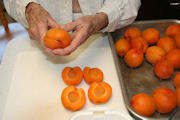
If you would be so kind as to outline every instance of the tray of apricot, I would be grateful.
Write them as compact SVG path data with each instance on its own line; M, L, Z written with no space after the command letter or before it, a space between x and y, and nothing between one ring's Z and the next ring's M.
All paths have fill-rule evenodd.
M180 104L180 20L155 20L153 21L139 21L135 22L129 26L118 30L113 33L109 34L109 38L115 61L119 79L120 80L123 93L126 105L131 114L136 118L141 119L152 119L161 120L172 119L175 114L175 111L179 110Z

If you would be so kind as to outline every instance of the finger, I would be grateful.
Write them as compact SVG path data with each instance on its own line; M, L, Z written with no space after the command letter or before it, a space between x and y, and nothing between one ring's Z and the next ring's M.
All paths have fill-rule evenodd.
M53 28L59 28L59 26L54 19L50 18L48 18L48 27Z
M80 46L82 42L80 42L85 40L81 40L85 38L84 36L83 38L83 34L77 32L73 34L77 34L73 36L75 37L74 38L69 46L63 49L56 49L52 51L54 55L55 54L62 56L67 55L68 55L72 53L74 51Z
M78 23L76 22L71 22L69 23L68 23L64 25L63 26L64 29L69 32L73 30L75 30L78 25Z
M45 23L42 22L38 24L39 37L40 43L43 47L46 47L44 43L44 37L47 31L48 31L48 27L46 23Z
M39 39L38 35L39 37L38 33L37 28L36 26L33 26L29 28L28 31L29 37L33 40L39 40Z

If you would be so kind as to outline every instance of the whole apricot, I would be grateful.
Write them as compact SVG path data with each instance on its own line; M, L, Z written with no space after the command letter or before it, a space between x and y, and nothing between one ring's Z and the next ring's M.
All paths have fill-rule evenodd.
M157 29L153 28L148 28L144 30L142 34L142 36L148 43L150 45L157 43L160 37L160 33Z
M180 87L180 72L176 73L176 74L173 80L174 85L176 88Z
M148 47L148 43L141 37L137 37L133 39L132 39L130 43L131 43L131 48L133 48L138 49L143 51L143 53L145 53Z
M165 36L168 36L173 38L177 35L180 34L180 24L171 24L173 25L169 25L166 30L165 32Z
M173 38L167 37L164 37L160 38L161 39L157 42L157 46L158 46L164 49L166 52L167 53L171 50L176 48L176 45L175 40L171 39Z
M135 94L132 98L130 102L131 105L134 110L141 115L146 116L151 116L156 110L156 105L154 100L153 97L147 94L143 93L137 93L139 94Z
M120 56L124 56L130 48L130 42L129 41L122 38L118 40L117 40L115 44L115 49L118 55Z
M180 34L179 34L177 35L176 35L174 39L176 44L176 47L180 49Z
M165 59L160 59L162 60L157 61L155 65L154 66L154 71L157 77L161 79L168 79L173 75L174 69L173 64L169 62L169 61Z
M138 50L133 48L129 50L124 57L125 63L130 67L134 68L138 67L143 63L144 57L143 52L140 50Z
M180 69L180 49L175 49L171 50L171 51L167 53L166 58L167 60L171 62L174 66L175 69Z
M161 113L168 113L172 111L176 108L177 103L176 96L175 92L168 88L160 87L162 88L158 88L153 91L152 95L154 99L155 103L157 107L157 111Z
M53 29L48 30L45 35L44 40L45 45L49 48L51 49L64 48L68 46L69 44L70 46L71 41L71 37L69 33L62 29L55 28L51 28Z
M124 33L124 38L128 40L130 40L134 38L139 37L141 36L141 32L139 28L133 27L126 29Z
M164 57L165 57L166 54L164 49L161 48L157 46L150 46L152 47L148 47L147 52L146 50L145 56L148 62L152 64L156 64L155 63L160 60Z
M177 89L176 87L176 93L177 101L177 105L180 109L180 87L178 87Z

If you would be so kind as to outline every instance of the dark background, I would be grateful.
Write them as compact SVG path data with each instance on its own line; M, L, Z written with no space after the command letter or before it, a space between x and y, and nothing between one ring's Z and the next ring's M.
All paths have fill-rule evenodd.
M180 19L180 0L141 0L141 6L139 10L138 15L136 20L146 20L163 19ZM179 5L169 5L173 3L179 3Z

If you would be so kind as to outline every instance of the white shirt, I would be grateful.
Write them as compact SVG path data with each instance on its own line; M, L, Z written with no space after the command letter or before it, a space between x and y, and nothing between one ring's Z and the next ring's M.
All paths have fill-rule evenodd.
M104 28L104 31L109 32L115 31L117 29L121 28L130 24L134 21L138 13L138 9L139 9L141 3L140 0L78 0L82 11L83 16L84 15L90 15L102 12L106 13L108 16L108 22L109 22L106 28ZM29 2L35 2L40 4L48 11L55 21L59 24L65 24L69 22L72 22L73 18L72 9L72 0L4 0L5 7L7 11L17 22L21 23L24 27L28 27L28 25L25 16L25 8Z

